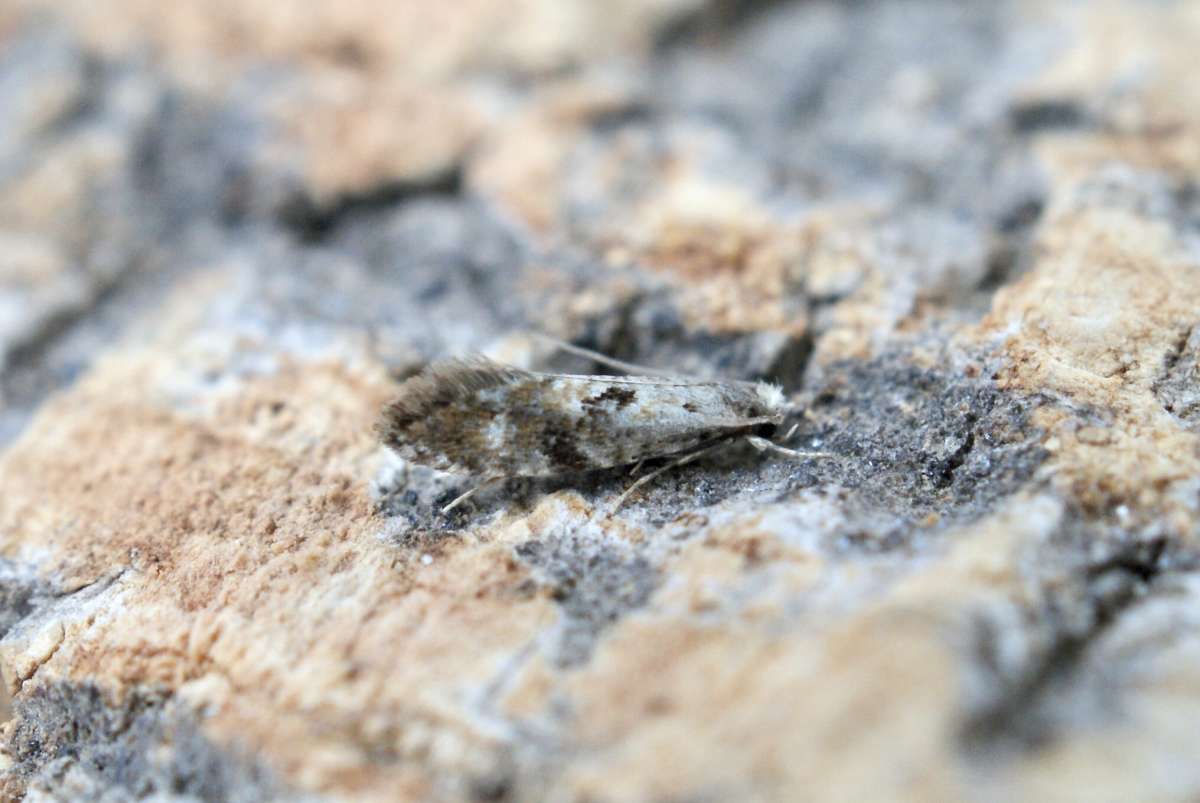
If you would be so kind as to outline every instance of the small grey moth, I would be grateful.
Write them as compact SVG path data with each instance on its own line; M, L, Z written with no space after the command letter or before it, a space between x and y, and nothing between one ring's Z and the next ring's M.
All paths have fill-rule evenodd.
M712 381L666 376L597 376L532 372L504 366L482 357L438 361L402 384L396 397L386 405L376 430L381 441L403 459L438 470L475 476L487 483L513 477L547 477L632 464L657 457L682 456L677 461L636 481L618 500L614 511L635 488L670 468L695 459L716 446L743 437L757 448L797 456L818 456L822 453L789 450L766 439L782 424L790 407L779 387L764 382ZM571 350L623 368L637 368L571 346ZM475 491L478 486L447 505L449 511Z

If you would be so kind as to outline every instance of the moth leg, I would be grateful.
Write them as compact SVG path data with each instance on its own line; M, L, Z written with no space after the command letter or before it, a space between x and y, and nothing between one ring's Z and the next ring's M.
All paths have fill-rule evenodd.
M771 451L793 457L798 457L802 458L811 457L830 457L832 453L816 451L796 450L787 448L779 445L767 439L756 436L746 436L746 440L756 449L761 452Z
M505 479L504 477L492 477L485 480L480 484L473 487L457 497L441 509L442 514L448 513L479 491Z
M635 476L640 472L645 462L645 458L638 460L630 470L630 475Z
M617 500L608 515L612 516L620 509L627 498L641 486L649 482L668 471L685 465L707 454L723 444L717 443L684 456L640 478L627 488Z

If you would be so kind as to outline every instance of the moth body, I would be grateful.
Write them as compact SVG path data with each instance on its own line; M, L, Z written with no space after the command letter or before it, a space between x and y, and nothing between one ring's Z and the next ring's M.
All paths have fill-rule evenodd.
M597 376L539 373L502 366L481 357L438 362L402 385L396 398L386 406L377 429L381 441L406 460L439 470L482 477L543 477L620 466L646 459L689 452L707 444L739 436L769 436L784 419L788 404L779 388L765 383L705 381L655 376Z

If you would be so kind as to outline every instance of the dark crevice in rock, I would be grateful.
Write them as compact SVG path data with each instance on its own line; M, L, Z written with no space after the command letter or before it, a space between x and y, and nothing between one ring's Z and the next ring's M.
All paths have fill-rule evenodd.
M498 772L494 774L477 777L470 782L469 789L471 799L480 803L499 803L511 799L515 784L514 774Z
M1053 131L1074 130L1092 125L1094 122L1086 110L1075 100L1064 98L1050 98L1016 104L1010 110L1010 120L1016 134L1030 135Z
M997 289L1014 281L1024 274L1032 262L1034 239L1046 207L1046 189L1038 181L1016 193L997 209L991 224L992 235L987 254L985 273L977 289L983 293L986 305L990 307L992 296Z
M1162 373L1153 385L1154 393L1166 411L1188 428L1200 428L1200 326L1194 326L1184 331L1175 347L1165 356Z
M105 93L105 84L109 81L108 66L103 60L90 53L78 53L82 86L75 100L65 108L60 115L47 126L43 133L49 139L68 136L76 129L91 122L102 109L101 99Z
M1126 573L1145 583L1149 583L1162 573L1167 554L1168 541L1164 538L1154 538L1144 541L1137 541L1125 545L1108 556L1087 566L1086 573L1089 581L1094 581L1111 573Z
M1162 537L1131 541L1116 547L1111 554L1084 565L1065 581L1060 577L1048 583L1042 608L1028 613L1027 621L1051 627L1052 633L1017 672L1002 668L999 625L984 618L976 624L974 656L978 667L989 677L989 699L966 716L959 733L966 751L984 756L1001 746L1030 751L1046 745L1061 728L1053 712L1054 697L1070 687L1084 669L1092 646L1126 613L1141 600L1164 571L1167 542ZM1093 532L1086 546L1074 548L1093 548L1100 537Z
M1200 233L1200 184L1190 178L1181 180L1174 188L1172 192L1173 205L1177 211L1176 220L1177 228L1193 234Z
M953 483L955 473L964 463L975 444L975 439L973 431L967 431L960 444L950 456L931 467L930 476L935 486L939 488L945 488ZM973 422L968 419L965 426L972 426Z
M1186 351L1195 327L1188 327L1178 339L1174 347L1166 356L1164 360L1164 374L1169 375L1175 371Z
M774 358L762 374L752 377L752 379L769 381L777 384L786 389L793 389L799 387L808 368L815 346L815 334L810 330L801 335L787 338L777 350Z
M1032 197L1024 199L1003 213L998 220L998 229L1001 234L1007 235L1024 233L1033 228L1040 219L1044 211L1045 203L1045 197Z
M181 263L162 270L151 264L134 264L94 288L86 304L65 306L47 318L23 340L15 344L6 356L8 361L0 375L0 393L6 405L0 405L0 447L16 436L44 398L56 391L69 386L84 372L95 354L120 338L135 314L151 308L165 297L178 277L191 268Z
M39 326L28 333L28 337L13 344L5 355L4 373L0 375L0 383L9 378L9 374L37 368L43 363L46 352L53 347L70 331L94 313L96 308L116 296L124 284L138 281L138 272L134 267L115 274L110 280L96 287L93 294L85 304L63 307L54 314L42 320Z
M328 205L317 204L307 194L296 194L279 209L278 216L280 222L306 244L315 244L324 241L341 225L349 219L362 214L398 206L412 199L423 197L452 197L462 194L462 165L456 165L449 169L430 176L424 180L396 181L384 184L365 192L345 195Z
M989 304L992 295L1000 288L1012 282L1015 277L1021 272L1021 266L1024 249L1006 240L996 244L988 254L987 269L977 289L987 295Z
M652 125L661 115L661 110L645 99L632 99L615 107L602 109L591 116L588 121L591 134L597 136L611 135L619 133L621 129L631 126L642 125Z
M165 692L136 688L117 698L90 684L54 682L19 695L14 701L15 719L7 738L6 752L13 762L6 772L3 790L10 800L34 790L54 798L81 801L111 800L115 792L137 799L153 796L160 800L193 800L240 803L275 800L288 796L267 770L243 754L214 745L203 733L197 716Z
M714 44L735 34L737 30L753 19L775 7L785 4L788 0L709 0L690 13L681 16L659 32L653 44L656 52Z
M1033 243L1037 225L1044 210L1044 198L1029 198L1004 213L997 222L996 233L988 251L985 271L977 289L983 293L988 307L996 290L1003 286L1011 283L1024 274L1032 260Z

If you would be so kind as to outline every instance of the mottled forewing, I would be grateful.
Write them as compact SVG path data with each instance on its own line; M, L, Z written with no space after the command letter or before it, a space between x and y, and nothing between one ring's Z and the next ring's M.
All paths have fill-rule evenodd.
M441 361L402 384L396 397L385 406L376 430L380 440L407 461L445 471L491 476L505 474L496 467L508 464L514 457L496 433L503 428L508 401L514 394L529 396L542 381L536 374L501 366L481 358Z
M566 375L546 377L545 401L538 409L514 410L514 419L533 422L515 428L532 433L534 441L527 444L542 451L539 475L625 465L639 460L685 452L702 444L752 427L762 419L753 418L758 401L752 386L636 377L591 377Z
M386 408L380 427L381 440L405 459L438 469L484 476L547 476L617 466L689 450L708 441L750 428L761 420L754 417L757 400L753 386L634 377L603 377L539 374L502 367L480 359L439 364L404 384L398 397Z

